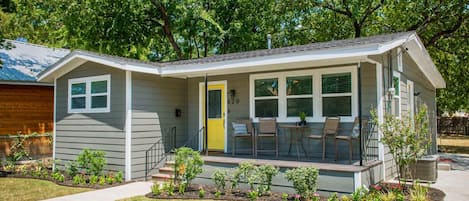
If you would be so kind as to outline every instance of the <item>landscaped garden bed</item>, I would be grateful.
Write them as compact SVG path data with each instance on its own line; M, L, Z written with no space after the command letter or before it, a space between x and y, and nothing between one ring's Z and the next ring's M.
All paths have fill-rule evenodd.
M191 182L196 176L202 172L202 166L203 162L200 157L199 153L188 148L181 148L176 151L176 159L174 167L175 179L164 183L156 183L152 186L151 193L146 195L147 198L156 199L199 199L232 200L306 200L317 201L321 200L334 201L338 200L349 201L347 200L356 201L369 200L378 201L392 200L403 201L407 200L414 201L443 201L445 195L442 191L432 188L430 188L416 182L412 184L401 184L383 183L371 186L370 188L364 187L359 188L350 195L337 195L337 193L332 193L326 197L322 197L318 194L316 181L318 176L318 169L311 167L304 167L292 169L286 172L286 179L292 183L296 193L292 194L271 191L272 182L272 178L278 174L279 169L269 165L265 165L257 166L247 162L241 164L236 168L230 171L220 170L215 171L212 177L214 185L204 185L192 184ZM240 188L240 183L247 184L249 188Z
M9 177L26 178L47 180L63 186L80 187L100 189L124 184L124 177L122 171L116 172L104 171L106 161L104 157L105 153L101 151L95 151L84 149L77 158L77 159L66 164L65 168L52 170L52 167L55 161L49 159L26 162L19 160L27 156L24 152L14 152L16 155L9 156L5 162L2 162L0 169L0 176L5 177Z

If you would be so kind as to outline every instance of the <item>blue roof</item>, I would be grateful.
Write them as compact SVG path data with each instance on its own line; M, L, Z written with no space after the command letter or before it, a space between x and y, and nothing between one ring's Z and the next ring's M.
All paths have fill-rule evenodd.
M9 41L16 47L9 50L0 49L0 58L3 63L2 68L0 68L0 81L18 81L35 82L37 79L37 75L51 65L63 57L67 55L70 51L66 49L54 48L49 48L44 46L32 44L16 41Z

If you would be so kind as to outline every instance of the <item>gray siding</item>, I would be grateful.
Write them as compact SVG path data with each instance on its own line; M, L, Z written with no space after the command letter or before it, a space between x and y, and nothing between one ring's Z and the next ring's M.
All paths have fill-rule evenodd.
M186 80L173 78L161 78L161 76L138 73L133 72L132 75L132 142L132 179L139 179L144 177L145 165L145 151L151 146L164 136L171 127L176 127L176 144L181 145L185 143L187 139L186 119L187 117L186 95L187 87ZM175 117L175 108L182 110L182 117ZM163 139L163 143L167 145L170 144L166 135Z
M108 165L105 169L116 171L124 170L125 161L124 158L125 136L124 132L125 112L125 72L121 70L90 62L89 61L57 79L57 103L56 110L57 114L56 119L56 158L65 163L68 161L76 159L77 155L85 148L105 151ZM68 79L92 76L106 75L111 74L111 82L110 113L93 113L69 114L67 110L68 106Z
M235 89L238 102L228 104L228 113L227 117L228 125L228 137L227 148L228 152L232 152L232 137L231 122L236 120L249 118L249 74L238 74L218 76L210 76L208 81L227 81L227 90ZM188 134L191 135L197 133L199 126L199 83L204 81L203 78L190 78L187 83L188 117ZM368 63L363 63L362 91L363 97L363 106L362 110L364 116L370 116L369 112L372 106L376 106L376 66ZM322 151L320 142L312 140L310 141L305 140L304 145L309 157L320 158ZM289 148L289 131L281 128L279 132L280 149L279 151L280 155L287 155ZM348 144L339 141L338 146L339 160L348 160ZM326 156L331 159L335 157L335 148L333 139L329 139L326 144ZM351 135L351 123L341 123L340 135ZM249 140L245 139L238 139L237 143L238 149L248 148L250 144ZM354 159L359 159L359 154L358 143L354 141ZM310 123L309 126L316 129L322 129L323 123ZM266 144L262 144L265 149L273 143L266 142ZM292 155L296 155L296 147L292 146ZM300 149L301 156L304 157L302 150Z

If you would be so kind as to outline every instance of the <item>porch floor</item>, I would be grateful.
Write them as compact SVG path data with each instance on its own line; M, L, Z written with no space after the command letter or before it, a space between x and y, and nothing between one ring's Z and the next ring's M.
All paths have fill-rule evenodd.
M312 159L308 161L296 161L292 160L292 157L279 157L279 159L274 159L264 158L261 156L256 159L249 155L238 155L234 157L230 154L226 154L215 152L210 152L208 157L207 155L202 156L205 163L219 163L236 165L242 162L248 161L254 164L258 165L262 165L267 164L276 166L282 168L312 167L312 166L320 170L330 171L351 172L361 172L369 169L381 163L381 161L369 161L361 166L359 165L359 161L355 161L351 164L348 163L348 160L341 161L327 160L316 160Z

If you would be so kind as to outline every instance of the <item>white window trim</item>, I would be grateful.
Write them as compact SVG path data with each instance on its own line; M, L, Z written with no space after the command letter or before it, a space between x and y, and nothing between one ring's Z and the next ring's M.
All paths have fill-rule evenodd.
M403 52L401 48L397 48L397 53L396 57L397 61L397 68L399 72L403 72Z
M399 72L397 71L393 71L393 76L392 80L394 85L394 77L397 77L398 79L398 83L399 85L397 89L396 86L393 86L395 91L396 89L398 94L397 96L394 92L393 97L393 102L397 100L398 102L399 110L398 108L397 114L394 115L399 118L401 117L402 106L401 103L401 77ZM392 104L392 107L396 107L395 106L395 104ZM392 108L394 109L396 108Z
M110 90L111 82L111 78L109 74L107 75L95 76L89 77L85 77L70 79L68 81L68 113L105 113L110 112L110 97L111 93ZM107 98L107 107L105 108L91 108L91 97L94 96L101 96L106 94ZM96 81L107 81L107 92L105 93L101 93L91 94L91 82L95 82ZM86 83L86 94L82 95L73 95L71 94L72 84L76 84L77 83ZM71 106L72 97L81 97L85 97L85 108L83 109L72 109Z
M256 118L254 109L255 103L254 101L260 99L260 97L256 98L254 96L254 89L255 85L254 80L261 79L278 78L278 90L279 88L277 99L278 97L278 114L277 121L287 123L299 122L299 117L287 117L287 111L286 102L287 98L286 93L286 77L290 77L312 75L313 83L313 92L312 96L313 100L313 116L305 118L307 122L324 122L326 118L322 116L322 85L321 78L323 74L351 73L352 77L352 93L344 93L339 95L348 96L352 96L352 116L341 116L341 122L353 122L355 117L358 115L358 106L357 83L356 84L357 76L357 66L343 66L345 67L323 68L294 71L285 71L272 73L252 74L250 76L250 82L249 90L250 88L249 102L250 118L252 118L254 122L258 122L259 118ZM297 96L287 96L290 98L303 96L302 94ZM339 94L326 94L330 96ZM310 95L306 95L306 97L311 97ZM268 97L269 99L274 97Z

